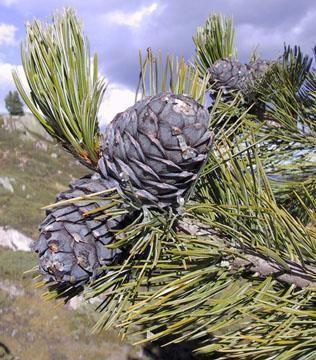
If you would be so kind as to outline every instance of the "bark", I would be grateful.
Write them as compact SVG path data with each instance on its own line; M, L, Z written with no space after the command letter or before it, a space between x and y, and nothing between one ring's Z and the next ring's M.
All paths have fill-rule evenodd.
M286 265L278 264L275 260L260 253L255 250L248 247L243 247L239 244L232 245L230 240L217 230L211 229L207 225L187 219L184 219L178 222L178 228L179 230L191 235L202 236L211 236L221 248L225 248L228 250L235 250L235 256L223 256L223 260L231 270L238 270L243 269L247 272L249 272L264 278L270 276L281 282L301 288L311 287L316 289L316 267L304 265L298 262L291 261L286 259L282 259Z

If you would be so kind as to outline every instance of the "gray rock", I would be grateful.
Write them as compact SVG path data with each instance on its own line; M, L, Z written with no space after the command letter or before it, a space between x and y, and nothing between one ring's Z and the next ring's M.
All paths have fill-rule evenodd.
M52 141L52 139L48 133L44 129L36 118L30 113L27 113L23 116L11 116L7 114L2 116L4 122L3 126L6 130L10 131L14 131L18 130L22 133L23 137L31 139L35 139L37 134L38 135L44 138L49 141Z
M2 185L6 191L8 191L12 193L14 193L14 189L12 183L16 182L14 178L10 178L6 176L2 176L4 177L0 177L0 185Z
M35 148L42 151L46 151L48 150L48 146L47 142L43 141L39 140L41 141L37 141L35 144Z
M14 229L0 226L0 246L1 246L12 249L12 250L16 251L20 250L25 251L30 251L31 244L33 243L33 240L25 235Z
M23 290L22 286L11 283L9 280L3 280L5 281L0 281L0 290L1 290L7 293L12 298L25 295L25 291Z

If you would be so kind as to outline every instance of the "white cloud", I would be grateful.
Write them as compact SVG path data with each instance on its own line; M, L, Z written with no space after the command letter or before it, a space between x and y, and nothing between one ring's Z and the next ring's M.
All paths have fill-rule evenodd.
M17 0L0 0L0 4L8 7L12 5L17 3L19 1Z
M15 34L17 30L17 28L13 25L12 24L0 23L0 45L4 44L5 45L15 45L16 43Z
M113 119L116 114L125 110L130 106L134 104L135 93L123 85L113 83L109 85L104 96L103 102L100 107L99 116L101 125L109 123Z
M150 15L156 11L158 7L158 3L153 3L147 7L143 7L138 10L134 12L126 13L128 12L118 11L114 11L109 13L105 15L105 19L110 22L115 24L127 26L136 28L139 27L145 18Z
M5 109L4 102L4 98L10 90L14 90L16 88L13 79L12 74L12 70L15 68L20 76L23 85L27 90L28 88L27 81L24 73L22 65L16 65L8 63L3 62L2 63L0 59L0 113L6 111Z
M27 82L22 65L16 65L9 63L1 62L0 60L0 88L15 88L14 79L13 81L12 73L13 69L16 69L22 81L23 86L27 86Z
M0 63L0 87L7 87L13 85L13 81L11 71L12 73L13 65L9 63Z
M305 35L304 34L304 33L306 30L313 29L315 25L316 15L316 10L311 10L313 11L308 11L305 15L299 22L296 26L293 27L292 32L297 36Z
M113 119L116 114L125 110L130 106L134 104L135 93L125 86L120 84L114 83L110 83L105 93L101 106L100 105L99 118L102 125L109 123ZM4 102L4 98L9 90L13 90L16 88L13 79L12 74L12 70L16 69L22 81L22 84L26 90L28 90L28 86L27 82L22 65L16 65L9 63L3 62L2 63L0 59L0 113L5 111Z

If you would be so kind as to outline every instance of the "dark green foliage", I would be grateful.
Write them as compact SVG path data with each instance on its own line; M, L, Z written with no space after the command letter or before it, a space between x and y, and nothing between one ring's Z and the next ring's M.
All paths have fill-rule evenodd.
M5 104L6 108L10 115L15 116L20 116L24 115L23 106L23 104L17 91L9 91L9 92L5 98Z
M284 46L284 51L282 56L279 60L274 62L261 83L256 85L261 96L261 100L273 108L282 101L300 101L299 95L306 90L304 87L306 81L310 75L312 59L309 55L304 55L300 47L296 46L293 48L289 46Z
M166 343L194 342L195 350L211 358L230 359L313 359L315 354L316 231L307 223L314 220L315 169L311 165L315 151L315 99L314 74L310 67L310 61L299 49L286 47L282 58L270 63L255 58L245 66L236 61L232 20L216 15L210 17L194 38L196 46L195 72L182 64L175 73L177 81L169 83L178 94L188 88L198 101L202 101L205 82L213 65L225 84L217 89L215 80L208 90L216 92L208 113L191 98L184 95L159 93L160 86L167 89L166 81L174 73L161 68L150 52L144 63L141 58L140 81L136 96L141 88L141 97L146 96L146 85L150 84L149 94L154 96L144 99L122 113L117 115L106 131L97 169L106 181L113 181L119 194L111 196L111 205L99 206L78 216L80 201L86 201L86 193L49 207L62 207L52 211L53 223L62 226L54 233L63 236L52 244L53 250L69 237L63 235L68 226L71 240L60 247L68 252L56 255L57 262L70 257L75 260L67 271L77 268L81 258L70 253L75 250L76 232L85 215L93 216L110 230L113 240L107 247L125 253L121 261L107 265L108 270L83 289L85 295L92 298L102 295L102 301L98 307L101 314L94 330L108 329L114 325L123 333L134 337L137 325L138 342L161 340ZM116 211L116 200L136 212L120 229L107 227L109 219L126 213L125 209ZM282 176L285 182L291 170L296 180L303 171L304 185L298 188L298 181L287 182L288 188L273 185L272 176ZM44 250L52 258L49 240L43 238ZM215 132L212 147L207 148L210 138L208 127ZM51 288L50 298L61 296L55 288ZM45 83L48 77L43 74L38 83ZM223 91L229 92L229 101L222 96ZM64 21L73 21L66 12ZM50 104L49 99L43 99L43 105ZM82 248L92 245L89 239ZM35 71L30 66L29 77ZM202 82L196 81L196 73ZM86 232L89 225L81 228Z
M288 45L289 46L284 46L284 52L281 61L282 66L288 74L288 80L297 91L299 91L306 79L311 69L312 62L312 58L308 55L303 53L299 46L294 46L294 48Z
M89 43L83 32L82 25L72 9L65 9L62 14L56 14L53 19L53 23L49 25L36 20L27 25L27 38L22 47L22 62L29 86L30 92L24 87L17 72L12 72L17 87L23 99L31 111L51 136L61 142L64 147L86 165L91 168L95 168L99 155L99 136L98 111L106 86L104 78L98 75L98 59L95 54L91 63Z

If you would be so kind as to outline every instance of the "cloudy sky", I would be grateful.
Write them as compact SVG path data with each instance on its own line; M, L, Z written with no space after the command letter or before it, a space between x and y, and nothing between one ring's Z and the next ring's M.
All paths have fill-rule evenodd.
M275 57L281 54L284 42L292 45L299 44L307 52L311 53L311 49L315 45L316 21L316 0L310 0L194 0L84 0L51 0L47 1L23 0L0 0L0 112L5 110L3 99L8 90L14 88L11 76L11 68L20 64L20 54L19 45L25 34L24 24L34 18L49 21L53 12L66 6L74 7L83 21L85 30L90 40L92 51L99 54L102 72L111 84L102 105L101 114L103 121L108 121L118 112L123 110L132 103L138 74L138 50L150 47L155 50L177 55L183 55L189 60L194 53L192 37L197 27L203 24L210 13L217 12L233 16L237 32L237 46L240 60L246 61L251 51L258 47L260 55L265 58Z

